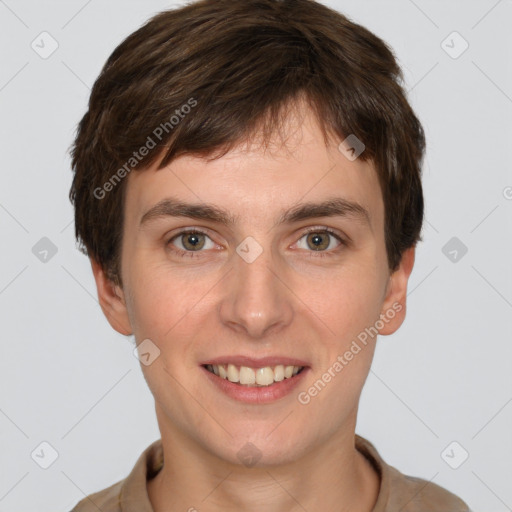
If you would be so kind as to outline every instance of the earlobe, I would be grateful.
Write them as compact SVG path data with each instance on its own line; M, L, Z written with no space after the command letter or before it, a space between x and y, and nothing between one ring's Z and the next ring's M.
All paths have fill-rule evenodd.
M110 325L119 333L125 335L132 335L133 331L130 323L123 290L108 278L103 268L92 258L90 258L93 273L96 284L99 302L102 310Z
M404 252L399 266L397 270L391 274L389 281L387 285L387 290L380 317L384 324L383 328L378 330L380 335L389 335L394 333L402 324L405 318L406 312L406 301L408 280L412 271L414 265L415 255L415 245Z

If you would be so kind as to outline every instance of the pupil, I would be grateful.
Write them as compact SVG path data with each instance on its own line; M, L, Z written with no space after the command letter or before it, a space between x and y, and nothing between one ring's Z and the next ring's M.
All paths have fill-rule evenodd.
M192 233L187 235L183 239L183 243L186 248L191 249L199 248L200 249L204 245L204 241L201 241L200 237L202 236L201 234L197 233Z
M315 250L320 250L323 248L325 248L325 244L322 240L323 235L319 235L317 232L316 234L310 235L310 242L312 242L314 246Z

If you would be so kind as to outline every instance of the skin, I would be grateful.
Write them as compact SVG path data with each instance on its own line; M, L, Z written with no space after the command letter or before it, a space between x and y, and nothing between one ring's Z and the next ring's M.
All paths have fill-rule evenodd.
M379 493L379 476L353 444L360 395L371 365L377 337L370 338L367 345L306 406L298 402L297 394L314 384L361 333L397 302L403 307L378 331L382 336L394 333L405 319L407 283L414 263L414 247L404 252L400 268L391 274L387 265L384 234L384 207L377 175L371 162L349 161L337 148L339 141L332 141L326 147L314 114L303 105L299 114L290 112L286 121L286 139L277 138L267 149L255 144L241 145L212 163L187 155L172 161L166 169L156 170L156 165L128 175L121 256L122 289L108 280L100 266L91 261L101 307L112 327L124 335L134 334L137 344L148 337L162 351L150 366L140 365L155 400L156 414L162 438L165 463L158 475L148 483L148 495L156 512L196 509L203 511L302 511L306 510L371 511ZM235 401L215 389L199 366L204 360L226 354L241 354L257 357L283 354L309 361L310 374L300 389L271 404L252 405ZM371 226L349 217L328 217L303 220L289 225L274 225L281 212L299 203L324 200L334 195L358 202L369 210ZM233 227L207 221L170 217L156 219L139 228L141 216L161 199L171 196L187 202L212 203L240 217ZM263 253L250 265L237 254L236 247L250 235L262 246ZM255 467L243 466L237 456L238 451L249 441L262 453ZM207 230L207 236L199 239L205 246L195 251L185 235L168 241L187 228ZM312 227L323 237L322 251L317 251L305 229ZM327 227L352 240L346 246L321 230ZM172 247L193 252L195 257L181 257L172 251Z

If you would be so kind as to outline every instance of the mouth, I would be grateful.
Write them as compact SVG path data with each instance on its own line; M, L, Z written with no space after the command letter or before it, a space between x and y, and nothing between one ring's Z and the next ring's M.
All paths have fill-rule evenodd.
M249 387L268 387L288 379L291 379L303 372L306 367L302 366L280 364L273 366L267 366L258 368L228 363L229 364L206 364L202 365L206 370L220 378L240 386Z

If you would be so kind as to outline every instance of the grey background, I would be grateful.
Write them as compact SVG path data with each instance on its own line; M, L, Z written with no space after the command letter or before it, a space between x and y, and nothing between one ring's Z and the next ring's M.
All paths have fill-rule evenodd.
M461 496L474 511L503 512L512 510L511 466L512 450L512 174L511 170L512 102L512 4L511 0L453 1L400 0L350 1L324 1L376 33L391 45L403 67L412 103L426 130L428 149L423 172L427 219L410 281L406 322L394 336L379 338L375 360L362 396L357 431L375 444L385 461L407 474L429 479ZM90 89L106 59L120 41L157 11L176 5L164 1L78 0L64 1L0 0L0 133L1 153L0 222L2 237L0 285L1 342L0 375L0 511L69 511L84 495L104 488L126 476L142 451L159 436L152 399L133 352L133 340L113 332L99 308L89 261L75 247L72 222L73 212L67 197L71 180L68 151L77 123L84 113ZM49 51L52 43L45 31L59 44L57 50L45 60L31 47L32 42ZM49 238L57 251L41 262L40 239ZM59 456L47 470L39 466L50 461L51 449L40 443L49 442ZM464 42L455 36L442 43L455 30L470 44L467 50L455 59ZM449 466L459 464L466 450L470 457L456 469ZM442 250L453 236L459 241ZM464 256L460 250L461 242L468 248Z

